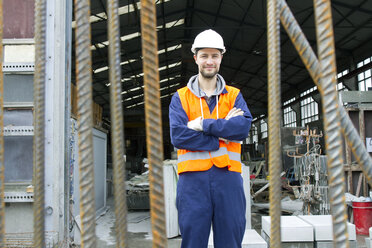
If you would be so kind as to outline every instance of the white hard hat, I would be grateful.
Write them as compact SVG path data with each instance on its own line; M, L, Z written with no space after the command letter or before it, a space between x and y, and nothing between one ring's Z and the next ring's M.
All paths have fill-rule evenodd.
M191 50L195 55L196 49L201 48L215 48L221 50L222 54L226 51L224 44L223 39L218 33L211 29L208 29L198 34L195 38L194 42L192 46Z

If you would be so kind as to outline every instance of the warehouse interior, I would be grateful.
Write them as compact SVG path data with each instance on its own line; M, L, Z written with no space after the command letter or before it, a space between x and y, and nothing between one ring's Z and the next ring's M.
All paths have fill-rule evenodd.
M267 112L267 51L266 22L266 3L261 1L210 1L165 1L156 1L157 11L157 24L160 85L162 106L165 158L169 158L172 147L169 139L168 122L168 107L172 96L176 90L186 85L189 77L197 73L197 67L194 63L190 49L196 34L211 27L222 35L227 49L220 72L229 84L240 89L255 120L253 131L258 132L254 141L262 144L265 137L265 127ZM355 3L340 1L333 1L332 6L339 89L351 91L367 91L371 86L368 76L362 79L359 74L371 68L369 52L371 48L370 16L371 4L367 1L359 1ZM141 143L133 136L144 137L144 121L143 75L142 71L140 25L140 2L120 1L119 6L121 45L121 64L124 118L126 130L126 141ZM292 109L283 111L292 119L284 120L283 126L301 126L321 119L321 102L314 84L284 29L282 27L280 40L281 46L281 97L283 105ZM91 18L94 101L102 107L102 121L109 124L110 114L109 104L108 53L106 6L105 1L91 1ZM314 18L312 1L288 1L289 6L314 50L316 52L316 42ZM310 102L315 101L316 108L305 118L301 115L298 104L311 96ZM140 147L144 144L138 144L138 151L130 151L134 154L144 154ZM72 82L74 82L74 73L72 73Z
M160 94L163 138L164 164L174 168L177 159L176 150L170 141L168 108L173 95L178 89L185 86L189 78L198 72L190 48L198 32L211 28L223 36L226 49L219 72L225 79L227 84L239 88L254 118L248 138L242 142L242 162L248 169L249 228L258 230L264 227L260 216L268 214L268 97L266 1L234 1L156 0ZM282 215L330 215L327 185L326 149L325 145L321 96L286 32L281 25L280 34L281 87L282 117L281 122L282 176L283 199L289 207L282 207ZM120 0L118 8L120 28L122 103L124 118L124 137L126 161L127 198L129 214L130 236L141 248L151 244L151 239L142 233L150 232L147 227L138 232L137 226L143 221L149 221L149 195L145 113L140 21L141 5L137 0ZM368 151L372 156L372 2L367 0L332 0L331 4L337 68L337 88L339 97ZM65 17L65 32L54 29L56 35L63 33L66 41L64 59L70 62L63 67L67 74L59 71L66 97L59 100L62 105L61 117L50 117L56 122L64 119L66 140L58 158L60 168L65 167L65 179L57 183L65 188L58 198L51 197L50 222L46 221L47 230L52 230L50 238L76 245L80 244L78 157L77 110L77 94L75 62L75 34L76 24L73 11L74 5L71 1L53 2L50 12L57 21L59 15ZM100 247L114 247L113 235L104 235L113 225L112 203L113 199L111 130L110 111L107 2L102 0L92 0L90 8L93 100L95 179L96 207L98 222L96 231ZM4 126L32 127L33 99L28 87L32 84L34 65L33 1L17 0L5 2L4 26L13 28L4 29L4 47L5 119ZM12 155L5 155L5 176L8 216L9 240L16 242L25 238L22 234L32 232L32 200L24 198L33 192L28 188L32 183L32 132L23 131L22 135L6 136L5 149ZM359 165L344 141L343 153L346 191L349 197L371 199L371 188ZM302 1L288 0L287 3L315 53L317 52L316 31L313 1L307 0ZM368 247L372 234L361 234L354 244L358 247ZM169 247L178 247L180 237L177 229L175 235L169 235ZM353 208L348 206L348 221L355 224ZM17 235L17 229L22 221L18 218L30 219ZM63 212L63 220L58 221L56 206ZM55 51L63 46L55 40L52 46ZM15 16L23 16L23 21L14 23ZM174 180L173 168L166 173ZM61 3L65 12L57 13ZM104 218L112 224L108 230ZM13 200L21 194L23 200ZM70 158L63 158L67 150ZM298 208L294 207L298 201L302 202Z

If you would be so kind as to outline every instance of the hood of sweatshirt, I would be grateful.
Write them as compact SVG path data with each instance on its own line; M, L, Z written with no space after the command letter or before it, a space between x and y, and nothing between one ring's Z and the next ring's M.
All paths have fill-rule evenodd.
M187 86L191 91L193 94L200 98L206 96L206 94L200 89L198 79L198 75L193 75L189 80L187 84ZM212 95L220 95L223 91L225 89L225 85L226 85L225 81L221 75L217 74L217 85L215 93Z

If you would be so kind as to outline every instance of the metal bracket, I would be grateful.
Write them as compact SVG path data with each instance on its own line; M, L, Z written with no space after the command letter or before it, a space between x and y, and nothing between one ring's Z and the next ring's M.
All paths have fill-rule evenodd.
M34 134L34 127L32 126L11 126L9 127L4 127L4 136L33 136Z
M19 192L4 192L4 202L33 202L34 200L34 195L33 193Z
M34 72L35 68L35 64L33 63L27 62L29 63L23 62L25 63L12 63L8 62L10 63L4 63L3 66L3 72Z

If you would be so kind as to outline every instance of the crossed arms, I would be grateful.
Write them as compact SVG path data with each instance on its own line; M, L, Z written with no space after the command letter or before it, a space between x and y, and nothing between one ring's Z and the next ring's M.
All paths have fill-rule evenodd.
M252 117L250 112L240 92L234 102L235 115L225 116L231 118L217 119L203 119L201 125L201 130L197 131L187 126L189 122L188 117L182 107L178 93L175 93L173 97L169 108L170 130L171 141L174 146L179 149L185 149L193 151L211 151L219 149L219 139L239 141L243 140L247 137L251 125Z

